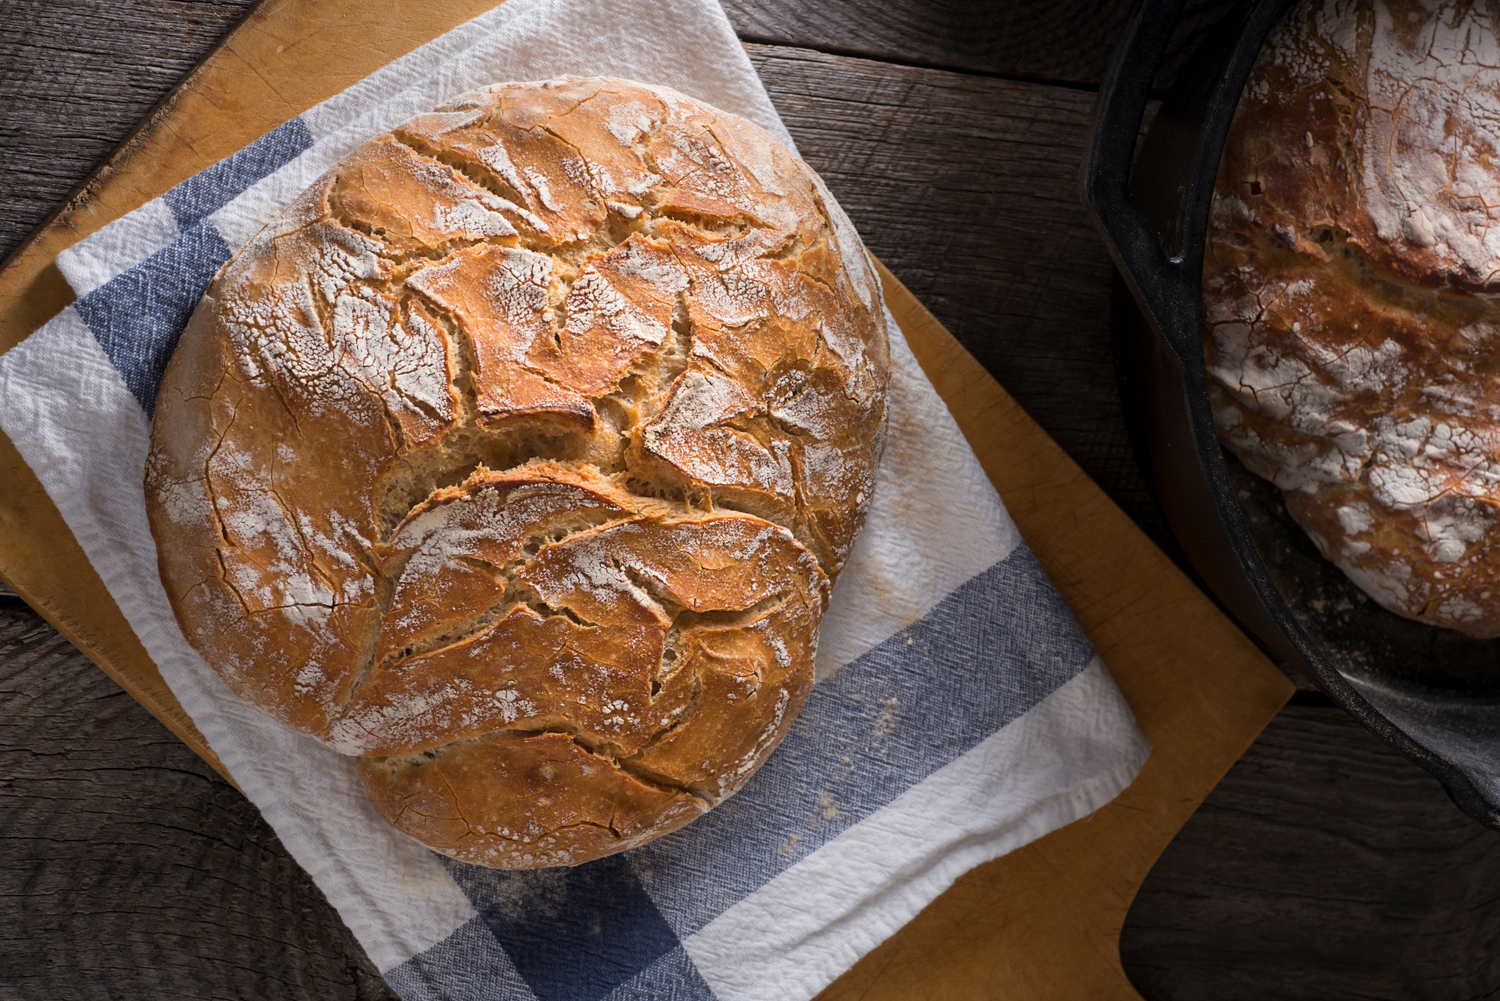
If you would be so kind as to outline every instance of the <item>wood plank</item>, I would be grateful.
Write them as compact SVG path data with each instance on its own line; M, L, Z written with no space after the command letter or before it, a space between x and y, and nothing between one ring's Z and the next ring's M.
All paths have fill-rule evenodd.
M877 5L853 0L724 0L724 7L740 36L749 41L814 49L895 63L1038 81L1088 89L1096 88L1133 0L1052 0L1048 3L996 2L989 0L891 0ZM1169 87L1181 65L1214 23L1233 7L1233 0L1186 0L1182 19L1158 73L1157 88Z
M1120 945L1123 963L1142 995L1179 1001L1212 1001L1233 996L1303 1001L1344 998L1397 1001L1414 998L1494 998L1500 990L1500 839L1457 811L1437 782L1325 700L1310 699L1285 709L1185 826L1142 887L1130 913Z
M497 0L433 0L415 5L383 0L352 10L337 4L264 4L253 9L206 63L198 65L128 136L107 162L77 190L47 225L0 266L0 351L6 350L55 312L57 297L71 297L51 262L58 252L144 201L237 150L242 144L368 75L372 70L494 4ZM257 72L257 61L312 35L322 35L329 44L315 56L294 49L292 57L305 61L298 72L273 84ZM351 17L359 19L359 45L348 44L347 28Z
M0 777L0 996L7 998L83 999L275 998L279 1001L393 1001L394 997L306 873L293 861L255 808L31 610L0 607Z
M0 260L9 255L126 136L238 19L253 9L257 0L225 0L185 3L180 0L140 0L105 7L94 0L7 0L0 40L0 138L6 151L6 179L0 187ZM173 25L170 34L162 31L163 23Z
M131 4L106 6L95 0L8 0L0 37L0 134L8 150L7 183L0 191L0 260L10 253L126 135L232 24L252 10L258 0L133 0ZM1058 82L1091 89L1096 85L1131 0L1062 0L1049 4L976 0L903 0L871 6L854 0L726 0L725 9L743 39L993 75ZM1160 83L1165 86L1202 31L1230 6L1229 0L1188 0L1184 26L1168 58Z
M128 693L144 705L176 736L195 749L201 748L204 759L232 785L232 778L173 696L98 575L83 554L61 516L8 437L0 433L0 482L6 485L0 496L0 575L9 593L18 595ZM36 309L34 300L26 309Z

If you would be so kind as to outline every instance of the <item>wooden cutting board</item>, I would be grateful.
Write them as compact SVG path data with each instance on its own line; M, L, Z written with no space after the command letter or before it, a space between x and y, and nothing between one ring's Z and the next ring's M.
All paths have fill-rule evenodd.
M1155 750L1134 785L1098 812L972 872L823 993L823 998L1138 998L1119 965L1118 938L1129 904L1157 857L1199 803L1289 697L1294 688L1084 474L899 282L882 268L888 302L920 362L952 410L1031 548L1060 588L1125 694ZM495 0L266 0L146 119L90 181L0 268L0 353L17 344L74 298L52 262L59 251L406 52L492 6ZM171 694L40 486L8 439L0 439L0 578L214 767L225 771Z

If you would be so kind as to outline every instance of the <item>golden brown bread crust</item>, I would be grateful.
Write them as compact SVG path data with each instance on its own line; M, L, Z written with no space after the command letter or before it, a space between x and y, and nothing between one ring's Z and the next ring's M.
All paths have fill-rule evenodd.
M735 791L779 742L810 691L818 621L868 506L884 429L889 356L877 281L852 228L813 174L758 127L674 93L616 80L569 80L490 87L363 144L226 264L184 333L159 392L147 470L148 509L165 586L186 636L237 693L272 716L353 755L374 805L398 828L452 857L505 868L579 863L677 828Z
M1500 27L1482 7L1402 0L1316 1L1294 7L1268 40L1241 99L1220 166L1204 266L1205 352L1220 437L1252 470L1283 487L1289 510L1327 556L1382 605L1403 615L1482 637L1500 636L1500 551L1494 533L1500 496L1500 318L1493 298L1500 290Z

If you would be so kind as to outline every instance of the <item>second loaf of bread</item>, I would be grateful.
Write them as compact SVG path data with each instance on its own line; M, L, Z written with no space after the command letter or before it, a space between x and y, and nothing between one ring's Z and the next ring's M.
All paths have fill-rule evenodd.
M165 585L185 635L240 696L281 721L356 757L371 802L398 829L460 860L507 868L574 863L640 843L683 824L737 790L778 743L810 692L818 623L868 507L885 426L888 349L878 284L857 236L814 174L759 127L671 91L610 79L569 79L481 90L363 144L225 265L183 335L159 392L147 472L148 508Z
M1288 509L1327 556L1382 605L1405 616L1486 638L1500 635L1500 315L1500 55L1495 16L1485 7L1404 0L1313 0L1294 6L1266 43L1239 105L1220 166L1205 262L1205 352L1219 433L1250 469L1284 488Z

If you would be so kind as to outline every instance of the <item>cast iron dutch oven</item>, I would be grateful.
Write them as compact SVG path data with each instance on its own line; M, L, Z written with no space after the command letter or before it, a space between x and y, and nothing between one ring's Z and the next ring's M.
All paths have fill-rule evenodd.
M1082 177L1084 200L1116 264L1115 362L1131 437L1170 524L1197 572L1239 621L1367 727L1439 778L1460 808L1487 826L1500 829L1500 641L1482 641L1404 619L1377 606L1320 554L1286 512L1276 488L1252 475L1219 449L1208 398L1201 340L1201 277L1207 216L1220 154L1239 95L1260 47L1289 0L1245 0L1219 23L1181 72L1136 156L1137 138L1155 74L1179 14L1182 0L1139 0L1107 69L1098 99Z

